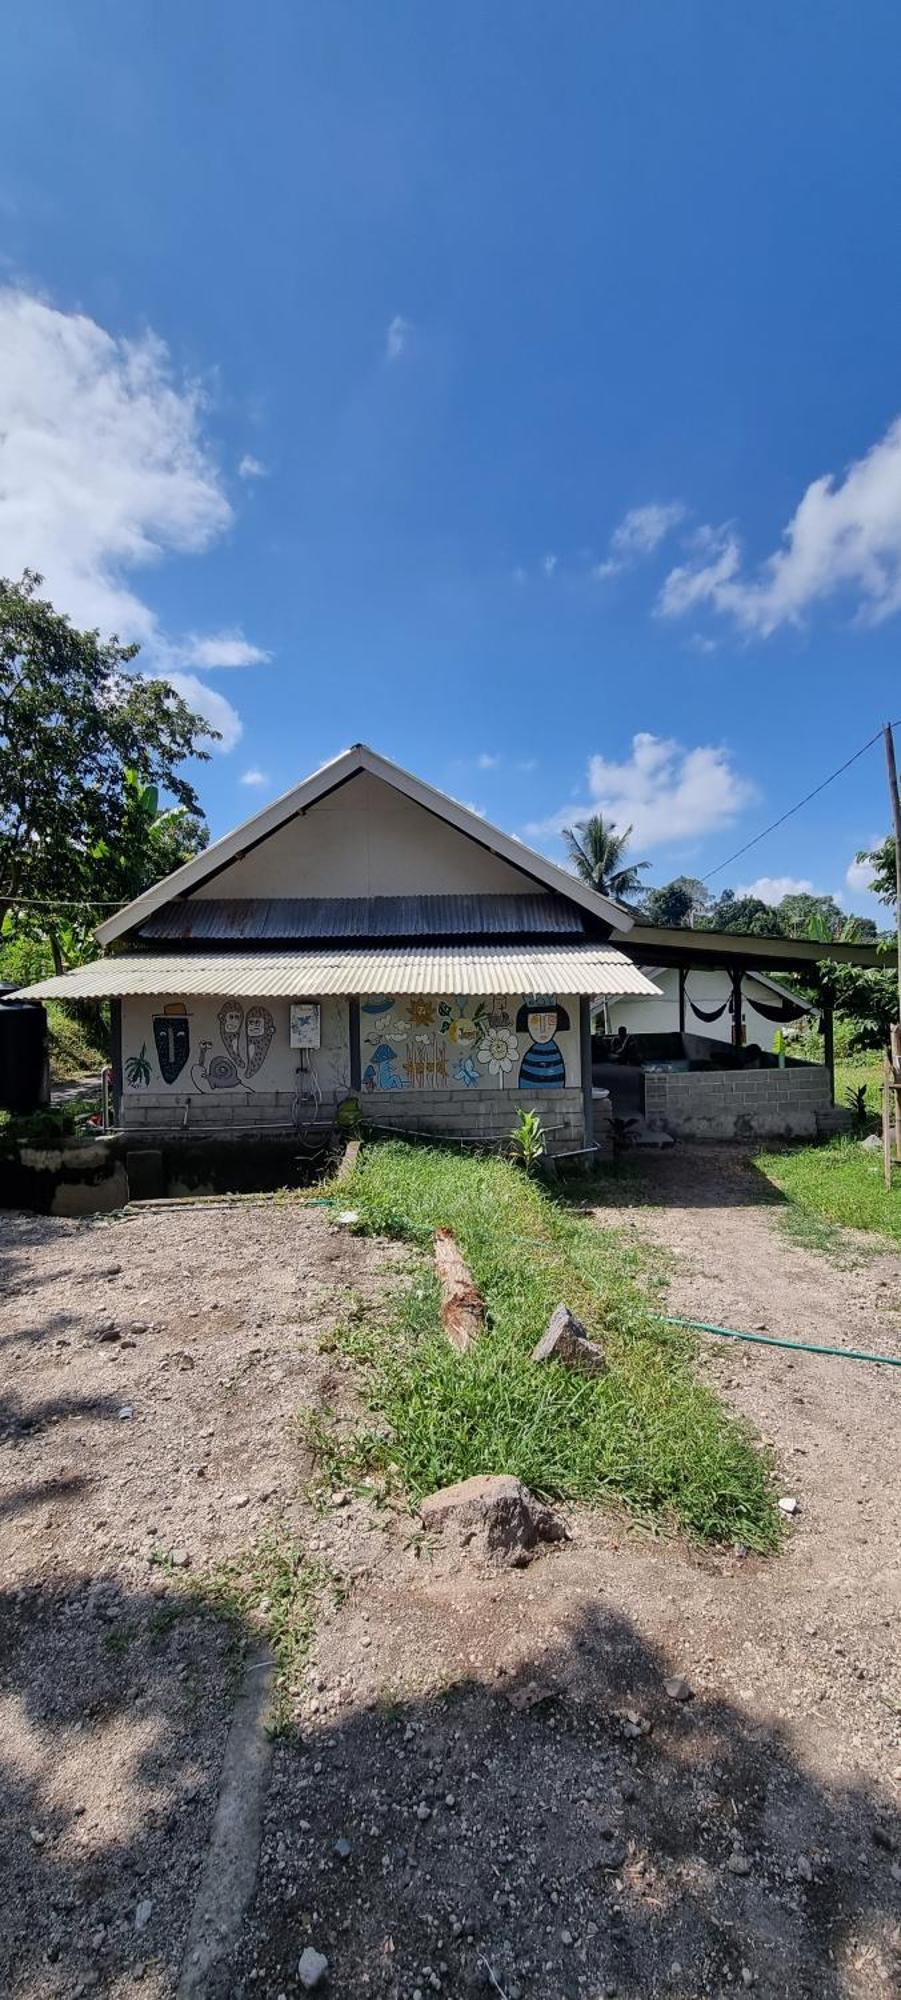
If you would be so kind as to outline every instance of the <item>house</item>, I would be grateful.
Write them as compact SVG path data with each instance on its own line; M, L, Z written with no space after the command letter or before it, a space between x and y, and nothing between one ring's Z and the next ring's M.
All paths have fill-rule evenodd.
M633 919L622 908L468 809L360 744L317 771L98 927L102 959L28 989L32 997L111 1000L117 1117L128 1138L151 1145L213 1137L233 1141L323 1133L347 1097L360 1099L368 1123L390 1130L420 1130L491 1143L507 1142L520 1109L538 1111L553 1153L573 1153L610 1143L609 1102L592 1096L590 1009L591 998L653 997L656 988L621 949Z
M593 1024L605 1020L607 1033L615 1034L623 1027L631 1035L687 1034L729 1044L738 1039L743 1046L772 1050L776 1030L806 1017L817 1021L819 1009L763 972L747 970L741 980L741 1034L735 1038L733 1012L733 981L725 965L713 965L682 972L675 967L648 966L644 968L660 996L628 996L599 1003L593 1010Z

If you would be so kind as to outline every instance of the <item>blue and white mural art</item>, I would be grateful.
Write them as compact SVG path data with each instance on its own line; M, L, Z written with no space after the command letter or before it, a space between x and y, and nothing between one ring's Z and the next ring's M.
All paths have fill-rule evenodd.
M521 1089L540 1090L564 1088L566 1083L565 1059L555 1038L558 1032L568 1031L570 1025L569 1016L552 995L527 996L518 1012L516 1023L517 1031L527 1033L530 1039L520 1065L518 1082Z

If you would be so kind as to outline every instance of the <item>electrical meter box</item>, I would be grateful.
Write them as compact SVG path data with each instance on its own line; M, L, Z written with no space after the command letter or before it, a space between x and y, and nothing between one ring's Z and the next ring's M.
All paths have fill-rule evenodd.
M320 1045L320 1004L316 1002L293 1002L290 1007L290 1048L295 1049L318 1049Z

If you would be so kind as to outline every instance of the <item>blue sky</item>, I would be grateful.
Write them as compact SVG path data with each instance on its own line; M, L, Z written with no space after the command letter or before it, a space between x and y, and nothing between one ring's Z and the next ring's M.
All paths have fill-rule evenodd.
M891 0L631 5L329 0L329 5L6 0L0 171L0 571L40 567L57 602L79 619L141 638L147 669L171 673L222 721L226 740L199 782L216 833L350 742L363 739L556 854L558 825L592 801L634 823L656 879L712 868L901 710L901 265L899 236L901 15ZM715 885L791 877L869 907L847 865L888 822L879 749Z

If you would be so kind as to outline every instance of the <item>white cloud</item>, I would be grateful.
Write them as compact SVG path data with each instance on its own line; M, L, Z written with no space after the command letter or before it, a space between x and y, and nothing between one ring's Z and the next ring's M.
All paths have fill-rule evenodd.
M768 904L777 905L786 895L817 894L812 882L805 878L795 878L787 876L761 876L751 883L737 887L736 894L741 897L754 897Z
M33 295L8 287L0 290L0 571L16 576L26 565L43 573L50 597L78 623L147 643L157 631L156 616L125 579L171 552L194 553L207 549L230 525L232 514L217 467L200 431L204 400L197 384L175 381L166 345L149 333L136 340L114 339L89 317L57 311Z
M519 585L524 585L528 580L526 568L522 565L518 565L513 569L512 576L514 582Z
M687 749L675 741L641 731L633 737L631 757L619 764L595 754L590 760L588 770L588 802L569 805L529 830L534 833L554 832L598 810L621 830L632 825L634 849L694 840L729 824L756 796L755 787L735 770L728 753L722 746L703 746Z
M484 751L479 753L476 759L477 768L486 771L497 768L501 761L500 753L489 753Z
M874 877L874 873L871 863L867 861L860 861L855 858L848 865L845 878L848 887L856 893L872 893Z
M799 624L813 607L843 590L855 599L859 618L875 624L901 609L901 418L896 418L880 440L848 468L841 479L830 472L810 482L783 534L781 546L752 574L743 573L743 549L733 528L709 529L708 549L700 551L696 561L673 568L663 587L658 608L664 616L680 616L703 605L733 618L743 630L767 636L784 624Z
M239 629L205 635L193 635L177 650L185 661L202 669L233 668L266 663L271 657L268 652L248 642Z
M257 767L251 767L241 774L240 783L245 786L253 788L260 788L269 784L269 774Z
M243 726L240 716L230 702L217 691L212 689L192 674L166 671L165 678L188 704L190 708L206 718L220 733L222 741L214 747L225 754L233 749L241 738Z
M388 326L386 337L386 357L390 362L400 359L407 349L413 330L413 324L401 315L397 313Z
M550 552L543 557L541 566L544 574L548 578L552 577L558 566L558 556Z
M660 544L685 518L686 508L681 501L667 503L653 502L629 510L612 534L607 558L593 567L594 576L601 579L611 576L654 552Z
M265 478L268 474L268 469L264 463L251 453L245 453L240 460L238 467L238 476L244 480L254 480Z

